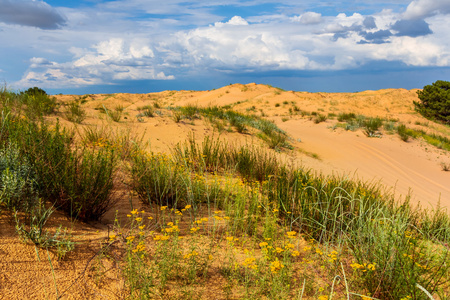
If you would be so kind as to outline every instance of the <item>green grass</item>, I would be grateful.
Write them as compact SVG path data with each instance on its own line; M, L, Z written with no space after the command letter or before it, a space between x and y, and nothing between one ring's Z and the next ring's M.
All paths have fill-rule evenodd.
M270 121L254 114L245 114L234 111L229 108L214 106L204 108L195 106L189 106L185 107L178 107L172 108L174 121L179 123L183 118L192 119L202 116L204 117L216 127L220 130L227 126L222 122L227 122L231 126L239 133L246 133L249 127L260 131L257 135L262 139L267 142L270 148L280 150L287 148L288 150L292 147L289 143L287 134ZM218 120L224 121L220 122Z
M413 139L421 138L427 143L436 147L443 150L450 151L450 139L444 136L432 133L427 133L426 131L407 128L404 124L400 124L397 128L397 131L400 137L403 141L407 141L410 138L415 138Z
M317 113L313 119L314 123L317 124L323 122L325 122L327 120L327 116L323 114Z
M114 109L110 109L102 105L102 106L100 109L101 112L106 114L112 121L116 122L120 122L124 109L124 107L120 105L116 106Z
M381 118L375 117L377 118L368 118L364 120L363 125L365 129L364 130L365 135L369 137L379 137L381 133L379 132L379 128L383 125L383 121Z
M80 124L85 120L86 116L86 112L81 106L81 101L79 100L74 100L67 104L65 111L65 115L67 119L68 120L75 123Z
M145 105L147 106L139 107L138 109L139 113L139 117L145 116L146 117L154 117L155 112L154 111L154 107L153 107L149 105Z

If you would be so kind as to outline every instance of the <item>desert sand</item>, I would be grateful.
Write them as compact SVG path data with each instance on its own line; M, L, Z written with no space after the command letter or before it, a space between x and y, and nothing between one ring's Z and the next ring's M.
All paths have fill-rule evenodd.
M171 117L171 112L165 107L191 105L205 106L216 105L233 105L234 111L251 112L272 120L291 137L292 150L285 150L281 155L285 160L325 174L337 174L351 178L380 183L388 190L400 198L410 194L412 204L419 204L425 208L450 207L450 172L444 172L439 165L443 162L450 163L450 154L420 140L401 141L398 135L384 133L379 137L368 138L361 130L349 131L334 126L338 120L330 119L317 125L306 116L289 113L294 105L302 111L317 111L323 114L346 112L398 120L410 127L450 136L450 128L427 120L414 111L412 102L418 100L416 90L384 90L353 93L315 93L284 91L265 85L249 84L235 84L215 90L207 91L166 91L158 93L140 94L88 95L83 105L89 117L81 124L76 126L67 120L62 112L48 118L53 123L57 117L60 123L81 133L88 127L125 133L149 143L149 150L169 153L174 145L185 140L191 132L200 142L207 135L218 137L233 143L253 143L267 148L262 141L250 133L242 134L235 132L218 132L206 120L182 121L176 123ZM78 243L74 252L69 254L69 259L58 261L53 253L41 249L37 251L33 245L21 243L14 229L13 218L3 213L0 220L0 299L54 299L56 294L65 293L63 299L121 299L123 283L116 271L107 272L107 283L99 282L91 263L108 234L108 228L113 222L116 208L121 217L130 210L129 199L126 190L115 194L118 201L117 206L110 210L101 221L93 224L73 223L61 214L56 213L50 225L61 224L72 229ZM161 115L156 115L141 122L137 121L138 108L156 103L160 106ZM119 104L124 108L124 117L119 123L110 121L98 108L105 107L112 109ZM75 95L59 95L57 100L65 102L80 98ZM113 267L105 265L105 271ZM135 198L135 205L140 206Z

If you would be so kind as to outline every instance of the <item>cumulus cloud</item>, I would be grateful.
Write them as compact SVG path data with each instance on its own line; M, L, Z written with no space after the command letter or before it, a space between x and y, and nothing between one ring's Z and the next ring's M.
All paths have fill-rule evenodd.
M128 43L122 39L117 38L100 42L89 49L80 49L72 48L71 51L76 57L73 61L62 63L55 62L39 57L33 57L30 61L30 69L20 81L16 84L19 86L27 86L31 84L40 84L45 87L81 86L99 84L107 84L119 80L139 80L150 79L167 80L174 79L174 75L166 75L163 70L158 70L158 63L155 58L153 50L143 40L132 41Z
M379 44L386 43L388 38L392 36L393 35L391 31L389 30L377 30L379 31L371 32L361 32L361 36L362 35L364 39L357 43L359 43L363 44L364 43L368 43Z
M299 23L307 25L318 24L322 21L322 16L320 13L312 12L307 12L303 14L298 16L293 17L292 20L295 22L299 22Z
M57 29L66 24L66 19L55 9L45 2L41 1L19 0L11 1L13 0L0 0L0 22L11 24L17 24L19 25L36 27L42 29Z
M417 37L427 35L432 33L431 29L429 28L429 24L427 23L423 20L399 20L390 27L394 30L397 31L396 35L398 36L402 36Z
M241 27L231 26L223 26L224 23L217 23L213 26L199 28L185 32L178 32L170 43L165 46L174 49L180 49L184 61L199 67L220 70L233 70L270 69L285 69L308 68L309 60L303 55L302 46L298 42L292 43L290 38L285 39L279 32L280 28L266 27L259 28L260 24Z
M363 26L368 29L373 29L377 28L375 20L376 19L372 16L369 16L365 17L365 18L363 22Z
M237 26L244 26L248 25L248 22L246 20L239 16L233 16L229 21L224 23L222 22L216 22L214 25L214 26L219 27L228 26L226 25Z
M47 57L48 53L31 54L28 69L20 83L28 87L32 81L45 87L51 84L55 87L112 84L121 80L134 80L171 79L220 72L230 74L259 74L276 71L290 71L345 70L358 68L376 61L393 61L415 66L450 66L450 33L445 29L450 17L441 13L426 19L409 19L402 13L387 9L371 15L357 13L332 16L309 12L298 15L277 14L240 17L235 16L223 21L222 17L201 26L193 25L183 29L166 28L163 21L160 25L165 34L160 33L154 23L126 23L123 19L118 21L128 24L126 35L121 30L103 35L100 29L78 44L68 49L66 43L55 43L63 38L72 41L83 39L86 32L63 36L59 32L49 31L43 36L36 35L36 44L51 43L53 48L64 49L65 53L57 58L52 54L51 58ZM32 31L34 28L14 27L18 29ZM83 18L83 22L89 22L88 18ZM139 26L138 30L133 31L134 26Z
M403 18L408 20L421 19L432 16L436 14L450 14L450 1L446 0L413 0L408 6L403 16Z

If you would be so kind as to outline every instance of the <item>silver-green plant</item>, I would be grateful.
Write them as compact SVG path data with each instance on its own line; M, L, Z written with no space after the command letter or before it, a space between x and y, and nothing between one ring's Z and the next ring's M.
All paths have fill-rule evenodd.
M26 158L20 155L20 152L17 146L13 144L9 144L8 146L0 150L0 203L3 203L7 208L26 209L32 207L36 203L38 195L36 187L36 175Z

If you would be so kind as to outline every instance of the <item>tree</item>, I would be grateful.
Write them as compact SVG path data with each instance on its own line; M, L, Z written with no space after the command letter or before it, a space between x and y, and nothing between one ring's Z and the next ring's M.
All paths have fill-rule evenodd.
M414 102L415 108L420 114L427 118L432 120L441 121L447 124L450 124L450 82L438 80L431 85L426 85L422 91L417 91L420 102Z
M31 87L25 91L24 94L36 96L37 95L47 95L46 91L38 87L35 87L31 88Z

